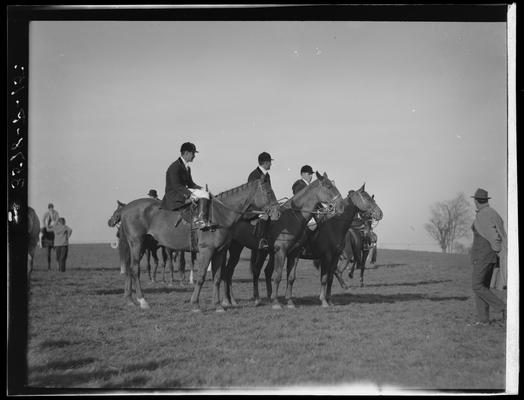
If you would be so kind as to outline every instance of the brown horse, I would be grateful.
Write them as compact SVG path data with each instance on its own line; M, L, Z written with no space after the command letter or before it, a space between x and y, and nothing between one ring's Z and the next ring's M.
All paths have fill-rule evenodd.
M170 270L170 280L169 284L173 284L174 280L174 275L173 264L178 258L179 264L179 270L181 282L184 285L186 281L185 274L185 261L184 252L173 251L162 246L159 246L157 241L149 235L146 235L143 241L143 249L141 259L145 253L147 262L147 269L150 282L156 282L156 275L159 264L159 260L157 254L157 250L161 249L163 264L162 282L166 282L165 277L166 267L169 266ZM120 238L120 231L119 227L121 220L121 213L126 204L117 200L117 208L109 219L108 224L109 227L117 227L118 246L121 264L121 273L125 274L126 267L125 266L129 261L129 250ZM193 265L197 255L193 251L191 259L191 270L193 270ZM152 275L151 270L150 256L154 259L155 266ZM156 199L145 198L152 204ZM138 271L138 277L140 277L140 268Z
M348 231L345 238L344 250L341 255L335 274L340 284L345 289L349 288L342 278L343 272L347 269L350 263L352 263L351 269L349 273L351 280L356 266L360 271L360 286L364 288L364 272L367 260L371 251L371 263L376 262L377 252L377 236L371 229L371 224L374 218L363 216L364 220L357 224L353 224Z
M350 191L345 201L344 212L320 223L315 230L307 232L307 239L303 248L298 248L288 255L288 286L286 292L286 297L289 306L293 307L293 303L289 304L292 294L292 289L295 278L298 257L305 259L310 259L315 260L315 267L320 267L321 275L321 288L319 297L323 307L325 307L333 305L330 299L332 283L337 264L343 249L344 240L349 229L357 212L368 212L374 219L379 220L382 218L382 211L371 196L365 191L364 185L356 191Z
M39 241L40 227L40 222L38 216L33 208L28 206L27 208L28 214L28 258L27 273L29 277L33 269L35 251Z
M259 250L252 254L251 263L253 282L253 295L256 305L261 304L258 288L258 282L261 270L267 256L269 255L269 260L265 270L266 274L266 285L268 277L268 267L272 271L276 265L276 273L273 279L275 291L267 291L273 308L280 310L281 306L277 297L284 262L289 250L295 246L302 237L308 221L316 211L319 204L328 202L329 208L332 212L343 212L343 200L337 188L329 179L326 173L322 175L316 172L317 180L298 192L289 200L279 207L280 215L279 219L270 223L268 229L268 241L271 250ZM226 293L231 294L231 282L232 272L228 269Z
M192 223L185 220L182 216L183 211L173 211L160 209L158 202L145 204L145 199L136 200L133 207L127 206L121 210L121 236L127 240L131 263L126 267L126 277L125 296L134 303L131 297L131 287L134 282L137 300L142 308L150 308L144 298L137 273L139 267L140 253L145 235L149 233L160 245L169 249L181 251L198 251L197 261L199 265L200 276L196 283L190 302L195 306L195 310L199 310L198 304L201 288L204 282L208 263L212 261L212 270L214 278L213 297L213 303L219 312L224 310L219 303L219 289L221 276L222 258L230 240L230 228L240 217L252 207L259 209L265 209L273 205L276 199L269 183L263 178L243 185L211 197L209 208L210 218L219 228L206 231L192 229Z

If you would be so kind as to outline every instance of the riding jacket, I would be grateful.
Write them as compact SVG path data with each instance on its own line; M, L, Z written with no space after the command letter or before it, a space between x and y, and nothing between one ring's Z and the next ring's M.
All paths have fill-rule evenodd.
M300 179L296 181L292 186L293 195L294 195L298 192L304 188L308 185L303 179Z
M191 174L190 167L186 168L181 158L179 158L168 167L166 174L166 182L165 193L160 206L161 209L175 210L185 205L187 199L192 195L188 188L195 189L201 189L202 187L194 183Z
M264 177L264 173L262 171L258 166L256 169L252 171L248 177L248 183L253 181ZM266 178L268 183L271 185L270 177L269 173L266 173Z

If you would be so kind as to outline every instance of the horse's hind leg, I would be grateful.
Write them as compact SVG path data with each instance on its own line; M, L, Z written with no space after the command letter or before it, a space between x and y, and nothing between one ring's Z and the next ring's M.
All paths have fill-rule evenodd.
M225 310L220 303L220 284L221 284L224 260L226 249L217 252L213 256L211 265L212 267L214 288L213 286L213 303L217 312L224 312Z
M200 311L199 304L199 298L202 287L205 280L208 265L212 256L211 249L206 247L202 247L199 253L200 255L198 259L199 265L199 276L195 284L192 296L190 302L194 306L193 311Z
M295 308L295 305L292 299L293 295L292 296L293 285L296 278L296 271L299 260L299 253L296 257L292 257L288 256L287 263L287 281L286 292L285 297L287 301L287 308Z
M130 272L132 281L135 283L135 288L137 299L142 309L146 309L150 308L148 304L144 298L141 287L139 275L140 267L140 261L142 254L141 245L140 240L135 240L130 243L131 255L131 263Z

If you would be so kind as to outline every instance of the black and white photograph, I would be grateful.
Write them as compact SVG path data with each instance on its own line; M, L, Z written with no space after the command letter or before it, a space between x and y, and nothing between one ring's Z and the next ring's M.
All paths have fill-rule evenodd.
M8 6L8 147L7 394L300 394L304 395L517 394L519 370L519 298L515 71L516 4L474 6L226 6Z

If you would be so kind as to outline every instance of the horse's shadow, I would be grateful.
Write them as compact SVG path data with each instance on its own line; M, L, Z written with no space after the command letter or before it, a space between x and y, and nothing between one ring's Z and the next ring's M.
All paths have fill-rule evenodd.
M142 290L145 293L170 293L174 292L179 293L185 293L193 291L193 287L189 286L185 287L179 287L173 286L171 287L143 287ZM97 295L124 295L124 289L99 289L101 290L96 290L90 293Z
M375 304L394 303L410 301L419 301L423 300L436 301L465 301L470 298L467 296L431 296L423 294L413 293L402 293L386 295L378 294L360 294L345 293L341 294L336 294L332 295L331 299L335 305L347 305L356 303L365 304ZM318 296L306 296L304 297L296 298L294 301L297 306L318 306L320 303Z
M414 286L425 285L441 283L452 282L452 280L450 279L446 279L444 280L432 280L416 282L393 283L375 284L366 284L366 287L379 287L398 286Z

